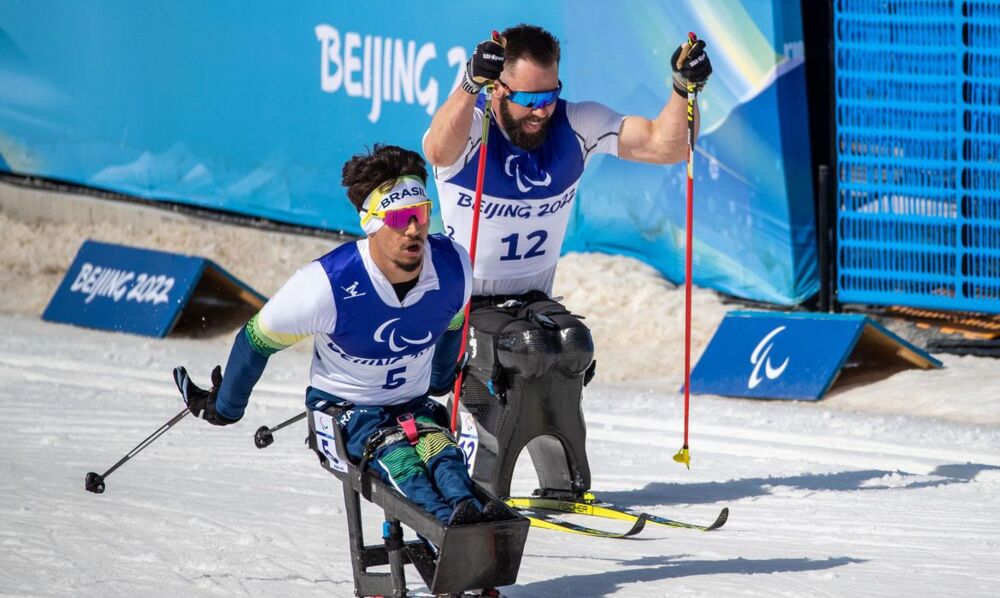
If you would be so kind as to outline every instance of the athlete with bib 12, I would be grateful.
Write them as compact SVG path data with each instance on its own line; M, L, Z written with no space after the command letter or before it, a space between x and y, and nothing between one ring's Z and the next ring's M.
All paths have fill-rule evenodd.
M581 176L591 159L600 152L633 161L661 164L683 162L688 152L688 90L700 91L713 71L703 41L692 38L674 51L671 61L673 90L655 119L621 114L597 102L573 102L560 98L564 87L559 75L560 44L547 30L522 23L480 43L467 64L463 82L437 111L422 143L425 155L434 168L446 235L469 248L474 217L473 201L482 136L487 140L481 204L475 255L471 324L474 337L485 316L495 318L498 307L513 317L539 320L538 314L568 314L563 307L550 299L557 263ZM506 401L503 392L520 373L496 366L486 382L492 395ZM481 91L487 84L495 87L487 135L481 135L486 101ZM574 489L589 485L589 480L578 480L581 472L567 472ZM581 374L588 381L594 370L592 361ZM553 324L542 319L533 323L541 330ZM563 351L566 347L550 346L543 351ZM505 325L492 322L491 327L501 331ZM579 323L556 326L583 326Z

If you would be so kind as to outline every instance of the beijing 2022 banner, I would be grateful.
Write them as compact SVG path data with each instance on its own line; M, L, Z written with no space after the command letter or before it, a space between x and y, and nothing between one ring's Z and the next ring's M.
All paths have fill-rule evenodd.
M432 116L458 82L470 51L491 32L528 20L549 30L561 40L563 97L571 101L597 100L622 113L655 117L670 96L668 57L692 30L706 40L715 71L699 101L702 119L695 160L695 283L742 297L783 304L798 303L816 292L815 244L801 18L798 1L728 0L509 2L486 5L456 1L402 2L371 0L363 2L281 1L257 2L174 0L160 2L7 0L0 4L0 171L42 176L143 197L247 214L288 223L361 234L358 220L339 183L342 162L365 147L384 141L418 150ZM565 250L594 250L638 256L675 282L683 280L685 167L636 164L601 155L588 169L576 200Z

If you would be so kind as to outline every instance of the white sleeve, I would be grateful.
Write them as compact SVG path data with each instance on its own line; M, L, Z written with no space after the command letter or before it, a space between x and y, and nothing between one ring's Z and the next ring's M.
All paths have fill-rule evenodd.
M463 306L470 300L473 288L473 275L471 261L467 250L461 245L453 241L454 246L459 255L460 260L462 264L464 277L464 291Z
M333 332L336 321L336 308L329 280L324 269L318 261L314 261L297 271L262 308L259 318L266 330L281 335L300 337L316 333Z
M600 103L587 101L589 102L567 102L566 107L567 118L581 145L581 149L586 164L594 155L601 153L618 156L618 138L625 116Z
M434 167L434 178L440 181L446 181L460 172L473 156L481 143L483 111L478 107L474 107L473 112L472 121L468 137L464 148L461 154L455 162L450 165L442 167ZM430 130L424 133L422 144Z

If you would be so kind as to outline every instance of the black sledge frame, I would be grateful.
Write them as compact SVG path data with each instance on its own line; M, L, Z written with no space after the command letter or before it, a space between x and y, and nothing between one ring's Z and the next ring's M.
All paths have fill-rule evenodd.
M343 483L345 507L348 523L352 565L356 596L407 597L404 565L413 565L432 594L458 594L471 589L494 588L515 583L530 523L528 519L510 508L509 518L499 521L449 527L410 501L375 475L362 476L356 464L342 460L348 471L336 468L329 455L317 440L315 418L309 413L309 445L317 454L323 467ZM362 527L361 504L362 495L384 510L383 544L365 545ZM403 541L402 523L437 547L437 555L424 540ZM333 433L338 456L347 455L342 434L337 428ZM476 494L483 504L496 498L476 483ZM322 410L336 422L343 411L334 406ZM369 568L389 565L389 572L372 572Z

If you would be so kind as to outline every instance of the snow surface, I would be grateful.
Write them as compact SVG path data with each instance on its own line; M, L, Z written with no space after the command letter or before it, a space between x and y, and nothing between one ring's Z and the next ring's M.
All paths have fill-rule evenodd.
M594 491L603 499L677 519L707 524L724 505L732 509L728 525L712 534L648 526L635 540L592 539L541 530L530 531L517 585L503 589L509 597L582 596L997 596L1000 578L1000 361L940 355L947 368L936 371L909 370L836 387L818 403L756 401L699 396L692 397L690 472L670 459L682 443L683 294L640 264L622 257L570 254L561 262L556 291L574 311L587 315L598 347L599 375L584 396ZM273 357L242 423L220 429L188 417L108 478L106 494L84 492L87 471L103 472L183 408L169 372L184 363L197 381L206 381L212 365L225 361L232 334L206 339L150 339L46 323L37 319L79 244L86 237L206 255L267 294L329 242L194 223L152 233L142 227L57 224L28 225L0 216L0 282L4 286L0 307L0 486L0 596L353 596L341 488L303 445L304 423L276 432L276 444L263 451L253 448L253 430L275 424L301 411L310 355L307 342ZM711 292L699 291L695 299L694 346L699 353L727 309ZM526 458L515 473L514 493L528 493L535 484ZM378 537L379 511L366 506L368 541ZM410 589L420 590L419 577L409 568ZM615 529L616 522L580 521Z
M995 596L1000 579L1000 524L995 514L1000 494L1000 428L901 415L860 414L803 404L694 397L690 472L670 460L681 443L681 401L676 377L659 386L596 383L588 389L585 405L594 488L603 499L677 519L709 523L723 505L731 508L730 522L720 531L707 533L650 526L635 540L593 539L540 530L530 531L517 585L503 589L507 596L890 596L913 595ZM103 472L182 408L169 374L173 365L186 364L199 381L228 351L228 340L150 339L46 323L25 316L0 316L5 333L0 354L0 522L0 594L42 596L347 596L353 594L340 485L303 445L305 424L278 431L275 444L262 452L253 446L252 433L259 425L274 425L300 410L309 354L291 351L274 356L242 423L221 429L188 417L107 478L107 492L100 496L83 491L87 471ZM515 494L533 488L531 469L524 463L516 471ZM378 510L366 507L368 538L377 538ZM410 570L411 588L419 590L419 577Z

